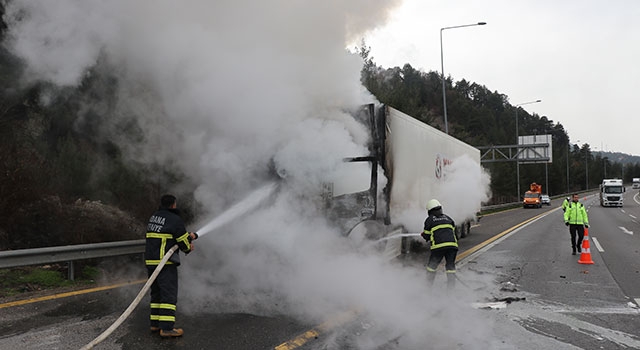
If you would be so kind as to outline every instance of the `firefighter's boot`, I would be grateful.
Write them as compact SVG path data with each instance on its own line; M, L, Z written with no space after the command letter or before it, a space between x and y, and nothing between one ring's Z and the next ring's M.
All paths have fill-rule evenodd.
M435 270L434 272L428 271L427 274L427 283L428 287L432 287L433 286L436 275Z
M452 290L455 288L456 282L456 276L455 272L448 272L446 273L447 279L447 290L451 291Z
M160 330L160 336L164 338L177 337L183 336L184 332L181 328L174 328L171 330Z

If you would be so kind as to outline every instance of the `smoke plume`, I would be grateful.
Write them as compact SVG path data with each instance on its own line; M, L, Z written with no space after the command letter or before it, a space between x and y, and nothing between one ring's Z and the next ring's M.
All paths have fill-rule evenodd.
M348 113L359 105L375 101L360 84L361 57L346 50L347 44L382 23L400 0L250 1L244 0L134 1L62 0L37 2L16 0L7 3L5 19L9 27L5 45L26 63L25 82L46 81L61 87L76 87L95 69L106 69L117 78L117 113L112 113L104 136L116 141L133 161L152 164L170 164L182 169L198 185L195 197L210 211L201 217L214 217L262 185L273 163L284 180L277 195L259 209L223 226L196 242L197 250L186 258L181 268L189 278L181 282L182 309L196 311L206 304L210 311L293 315L309 322L322 321L335 312L354 308L376 321L377 334L404 335L409 348L423 342L428 329L475 329L472 339L480 336L486 327L468 311L461 310L454 319L443 316L436 326L431 315L444 312L430 301L431 292L426 289L423 270L393 265L376 254L364 254L320 215L313 200L320 194L321 185L343 175L338 170L343 158L366 155L367 131ZM135 115L142 129L144 142L132 146L116 127L123 117ZM388 340L372 337L359 345L363 349ZM470 198L466 188L458 188L460 195ZM455 206L448 199L443 204L453 211ZM424 210L415 216L424 221ZM197 307L187 300L198 300Z

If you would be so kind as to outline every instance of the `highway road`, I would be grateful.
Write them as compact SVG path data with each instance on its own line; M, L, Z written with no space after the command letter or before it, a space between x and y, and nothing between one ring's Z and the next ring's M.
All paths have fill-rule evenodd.
M410 282L406 288L420 289L402 304L393 297L407 298L391 287L387 298L378 301L389 308L368 308L367 295L362 295L362 304L345 303L342 313L328 307L323 319L299 313L286 314L276 305L265 307L218 305L205 301L197 307L180 307L191 298L199 298L182 288L178 308L178 324L187 331L183 338L163 340L148 331L146 299L121 326L95 349L303 349L412 349L437 348L473 349L616 349L640 348L640 324L637 304L640 299L639 264L640 236L640 200L636 193L628 192L624 208L600 208L594 195L581 199L587 206L591 222L590 239L592 264L578 264L579 255L572 257L567 228L563 225L559 199L540 209L515 209L485 216L460 243L457 288L452 293L444 290L444 276L439 276L433 289L423 291ZM135 297L141 286L139 282L116 288L54 296L49 300L24 299L11 302L0 301L0 349L79 349L109 327ZM393 263L401 267L396 272L423 276L425 256L402 259ZM407 304L423 311L406 313L406 319L399 318ZM322 300L308 300L304 302L322 304ZM230 299L236 300L244 296L229 295Z
M593 249L598 250L600 257L611 273L623 292L638 304L640 300L640 196L637 190L628 189L624 207L599 207L597 200L592 201L593 205L589 212L589 216L593 223L590 232L594 245Z

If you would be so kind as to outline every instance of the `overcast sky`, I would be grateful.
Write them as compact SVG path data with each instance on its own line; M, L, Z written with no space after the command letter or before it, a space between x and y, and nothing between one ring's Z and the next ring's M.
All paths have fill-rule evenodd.
M365 38L375 62L386 68L408 64L419 70L441 72L440 47L440 28L484 22L488 25L443 30L444 72L456 81L463 79L484 85L490 90L507 95L512 105L541 99L543 102L521 106L530 113L537 113L563 125L573 143L589 143L592 149L640 155L635 112L639 108L636 97L640 89L640 45L638 39L640 32L640 1L552 0L520 1L498 0L473 1L469 0L442 1L404 0L403 4L392 12L388 24L369 33Z

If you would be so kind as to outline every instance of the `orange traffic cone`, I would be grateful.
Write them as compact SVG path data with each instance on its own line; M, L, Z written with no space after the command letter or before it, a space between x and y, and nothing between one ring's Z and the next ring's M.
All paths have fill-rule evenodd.
M581 255L579 260L578 263L583 264L594 264L594 263L591 257L590 251L590 247L588 235L588 228L585 227L584 232L584 238L582 244L581 251Z

